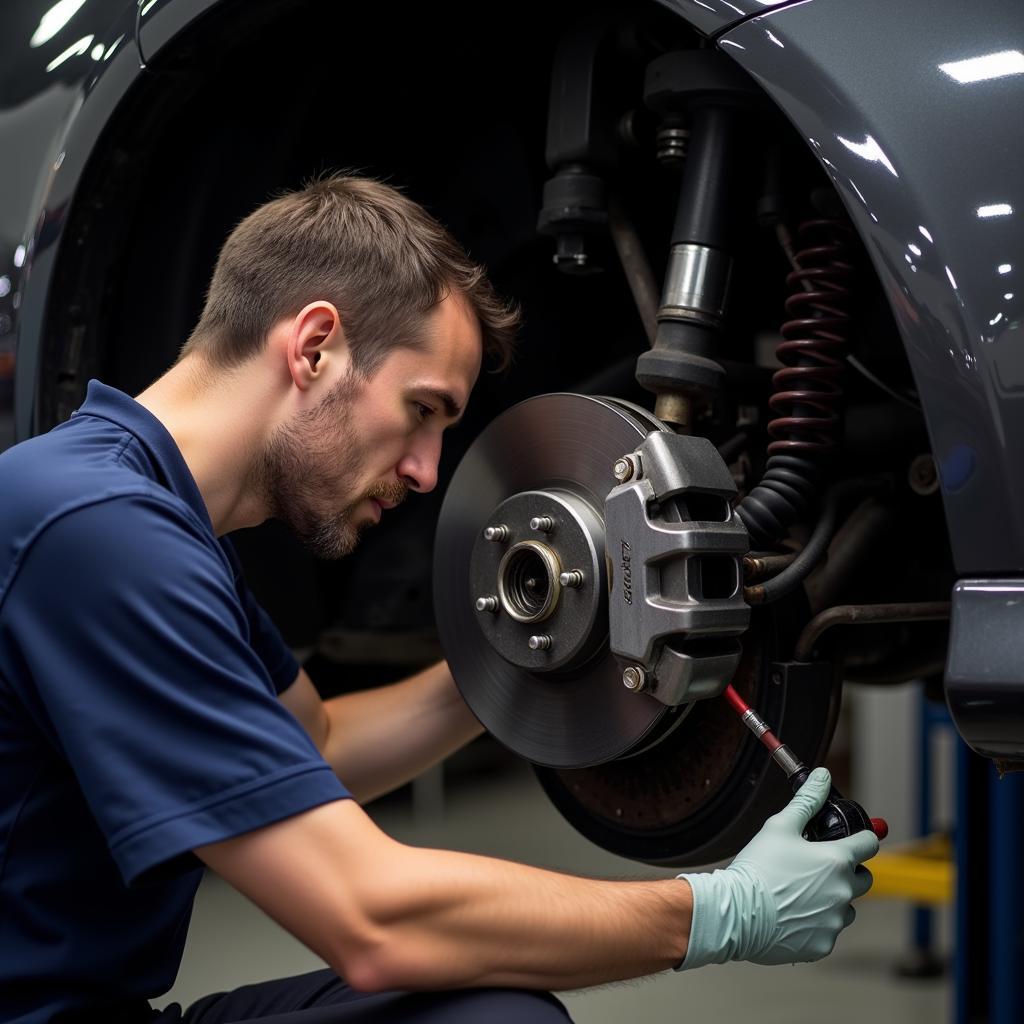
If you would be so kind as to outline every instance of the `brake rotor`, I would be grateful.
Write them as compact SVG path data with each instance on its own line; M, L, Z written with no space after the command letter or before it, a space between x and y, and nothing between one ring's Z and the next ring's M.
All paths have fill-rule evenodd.
M685 867L709 864L734 856L792 795L782 772L722 698L694 702L680 726L636 755L597 766L572 770L534 767L548 796L571 826L600 847L618 855L655 865ZM732 683L739 693L775 726L776 733L810 764L821 764L831 740L841 680L831 665L804 666L796 671L780 671L776 660L792 643L797 626L807 615L800 597L786 603L757 610L743 644L744 655Z
M570 394L547 394L522 402L495 419L476 440L453 476L442 508L435 549L435 605L441 641L460 691L473 712L498 740L535 764L566 768L598 764L626 754L656 730L669 708L647 695L631 693L622 685L622 668L607 651L607 588L601 512L606 495L616 483L611 467L622 454L633 450L654 426L649 415L608 399ZM542 618L522 622L475 607L479 598L498 597L498 567L510 553L523 567L523 610L532 609L528 581L541 575L548 588L540 603L555 593L555 608ZM539 544L555 554L560 570L583 572L585 584L577 589L555 583L540 554L535 562L526 544ZM530 520L546 516L559 522L554 537L530 527ZM506 527L509 536L490 541L483 536L487 527ZM550 637L551 647L531 649L531 637Z
M553 393L528 400L499 415L478 437L455 472L442 508L435 546L434 597L439 634L456 682L469 707L494 737L534 765L547 794L569 823L605 850L657 865L707 863L734 854L786 798L785 779L723 701L711 699L673 707L623 686L622 667L608 647L607 573L602 512L606 496L617 483L611 468L622 455L634 451L651 431L667 429L648 412L614 399ZM792 605L759 610L743 640L744 654L733 684L807 760L822 755L832 734L828 712L839 683L831 676L801 687L773 670L794 612Z

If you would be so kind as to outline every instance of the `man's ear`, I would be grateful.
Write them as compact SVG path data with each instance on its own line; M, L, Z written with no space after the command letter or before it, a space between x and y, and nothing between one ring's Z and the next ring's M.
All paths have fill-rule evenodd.
M349 358L348 349L338 311L333 304L324 300L319 300L304 307L291 321L287 336L287 360L289 372L295 385L305 391L323 376L328 363L340 360L347 362Z

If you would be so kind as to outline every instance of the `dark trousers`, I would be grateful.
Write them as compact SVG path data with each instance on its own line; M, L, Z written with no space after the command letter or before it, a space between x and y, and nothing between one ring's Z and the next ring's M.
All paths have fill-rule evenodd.
M257 1020L263 1024L445 1024L572 1024L566 1010L555 997L547 993L513 989L477 989L429 993L390 992L366 994L353 990L328 969L303 975L247 986L228 992L204 997L183 1012L175 1003L156 1018L152 1024L232 1024Z

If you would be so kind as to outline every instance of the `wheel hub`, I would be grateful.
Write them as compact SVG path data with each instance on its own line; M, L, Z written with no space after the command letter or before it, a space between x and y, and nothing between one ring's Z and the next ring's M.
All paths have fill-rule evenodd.
M578 665L592 655L606 633L600 612L606 600L607 584L603 554L604 536L603 523L584 495L566 489L526 491L504 500L490 517L492 524L479 533L471 555L470 574L479 614L476 624L492 647L513 666L541 674Z

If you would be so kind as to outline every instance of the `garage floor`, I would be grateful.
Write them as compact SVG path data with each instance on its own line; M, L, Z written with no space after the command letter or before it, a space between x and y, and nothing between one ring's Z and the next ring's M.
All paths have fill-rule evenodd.
M563 995L577 1024L610 1024L630 1020L653 1024L664 1022L736 1021L755 1011L760 1024L864 1024L867 1015L873 1024L938 1024L952 1019L950 978L912 982L894 977L892 966L905 950L910 914L904 903L861 901L857 923L842 935L834 955L819 964L768 968L744 964L717 966L682 975L671 975ZM418 813L409 799L394 798L371 807L371 813L386 831L405 842L479 852L584 874L622 878L664 873L609 855L577 835L551 807L526 767L517 764L448 785L442 810L437 789L431 794L429 782L420 793ZM201 888L182 968L175 988L157 1006L176 1001L185 1004L204 994L255 981L318 969L320 961L216 877L208 877ZM948 921L941 921L940 933L949 935Z

